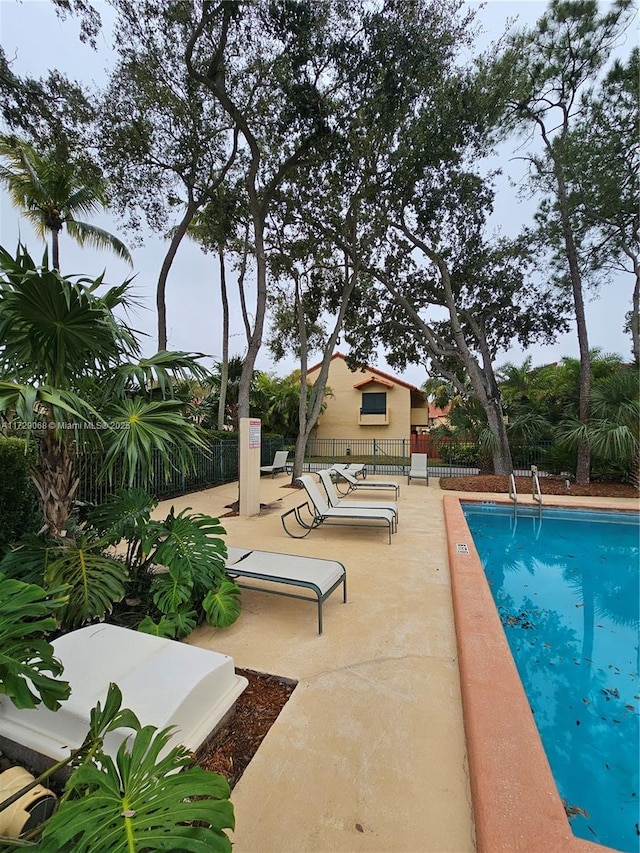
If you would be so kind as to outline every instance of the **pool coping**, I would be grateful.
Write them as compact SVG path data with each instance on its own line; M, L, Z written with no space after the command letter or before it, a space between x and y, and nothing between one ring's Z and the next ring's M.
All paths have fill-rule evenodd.
M572 832L539 734L461 505L475 499L445 494L443 504L446 530L463 709L476 837L477 853L603 853L616 853L612 848L578 838ZM595 509L571 503L572 508ZM496 504L510 505L497 499Z

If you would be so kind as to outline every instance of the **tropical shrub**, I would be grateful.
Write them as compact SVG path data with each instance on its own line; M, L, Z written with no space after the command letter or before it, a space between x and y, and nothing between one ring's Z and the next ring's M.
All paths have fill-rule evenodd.
M111 611L115 602L121 600L126 590L127 568L124 563L105 553L105 548L112 544L112 540L97 537L90 532L79 531L74 535L57 537L49 539L34 535L24 537L7 552L0 563L0 569L11 576L25 581L40 584L47 590L63 585L67 592L66 599L58 614L62 630L72 630L96 619L104 619Z
M190 633L197 624L205 619L214 626L222 627L231 624L239 616L238 587L229 581L225 572L226 545L220 536L226 532L217 519L201 514L192 514L186 509L176 515L173 506L164 520L151 519L151 513L158 502L141 489L121 489L113 497L90 513L89 522L99 535L116 537L126 544L126 561L129 571L128 592L144 613L137 626L142 630L168 637L181 637ZM126 615L126 610L122 607L119 616Z
M452 440L437 442L438 451L440 460L445 464L476 467L480 456L480 450L477 444L473 443L459 443Z
M133 712L121 708L122 694L116 684L110 684L103 708L100 702L91 710L89 729L80 748L71 752L69 757L53 765L31 783L0 804L1 811L67 765L72 770L56 811L42 826L34 828L19 839L1 838L2 850L31 848L37 853L59 853L64 850L85 853L151 853L157 851L210 851L214 853L231 853L231 844L224 830L234 828L233 807L229 800L229 786L223 777L194 766L192 756L181 746L166 750L171 733L170 729L158 730L151 726L142 726ZM104 738L109 732L122 728L132 728L132 735L122 743L114 759L103 751ZM41 835L41 841L31 841Z
M77 449L101 446L106 450L102 477L131 485L138 474L153 476L155 457L158 452L166 477L174 466L190 470L194 446L204 446L196 428L185 416L183 402L175 397L177 381L203 372L195 355L179 352L160 352L144 360L134 333L115 313L130 306L129 281L98 293L104 286L102 275L94 280L63 276L47 267L47 257L39 268L21 245L15 259L0 247L0 413L14 426L24 428L27 439L37 438L37 454L31 473L39 495L48 532L52 538L63 533L78 488Z
M58 626L53 613L65 606L64 590L58 589L47 592L38 586L0 575L0 692L6 695L19 708L33 708L42 702L49 710L56 710L70 694L69 684L56 678L62 673L62 665L54 656L53 648L44 635Z
M141 489L120 489L103 504L90 511L85 522L69 529L66 536L49 539L32 535L23 538L0 562L0 568L12 577L41 584L47 588L65 585L68 600L60 609L59 616L63 629L70 630L97 619L110 618L129 627L172 638L187 636L203 619L218 627L229 626L240 614L239 589L225 574L226 545L219 536L225 532L217 519L185 510L175 515L173 507L163 520L151 519L157 500Z
M41 842L36 848L39 853L58 853L62 850L72 850L76 853L127 853L155 851L209 851L213 853L231 853L231 844L223 829L234 829L233 807L229 800L229 786L223 777L195 766L188 751L179 745L162 755L171 734L169 729L158 731L152 726L145 726L137 731L131 742L122 742L115 760L98 751L90 761L79 766L69 778L60 807L44 825Z
M42 515L38 508L38 500L35 488L30 478L29 473L35 459L35 447L27 447L22 439L0 437L0 470L2 474L0 481L0 553L2 553L8 544L29 532L34 532L42 525Z

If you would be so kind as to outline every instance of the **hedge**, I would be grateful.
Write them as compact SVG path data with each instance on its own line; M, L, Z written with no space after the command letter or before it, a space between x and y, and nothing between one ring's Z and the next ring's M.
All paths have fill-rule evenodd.
M0 437L0 553L6 549L7 545L21 537L24 533L38 531L42 521L36 489L28 474L36 453L36 447L32 444L28 447L23 439Z

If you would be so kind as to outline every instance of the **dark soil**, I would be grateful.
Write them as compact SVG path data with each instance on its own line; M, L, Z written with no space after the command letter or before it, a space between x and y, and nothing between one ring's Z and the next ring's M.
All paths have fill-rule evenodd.
M287 679L248 670L236 669L237 674L245 676L250 684L237 700L235 714L225 726L218 731L214 737L197 756L197 763L204 769L217 772L226 778L231 788L237 783L275 720L295 689L296 683Z
M628 484L609 482L602 482L592 483L587 486L580 486L570 482L567 487L567 482L564 478L552 477L539 477L541 494L554 495L610 497L621 497L638 498L638 492L633 485ZM440 487L445 490L452 490L470 492L483 492L508 494L509 488L509 478L505 476L479 474L471 476L446 478L440 478ZM532 482L531 477L515 477L517 492L523 495L531 494Z

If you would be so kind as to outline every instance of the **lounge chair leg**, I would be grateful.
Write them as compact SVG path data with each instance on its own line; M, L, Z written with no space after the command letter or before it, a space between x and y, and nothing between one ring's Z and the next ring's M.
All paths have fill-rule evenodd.
M295 507L281 516L282 525L286 533L293 538L305 538L316 525L308 525L303 522L299 514L300 507ZM292 533L287 527L285 520L288 516L293 514L297 522L306 532L300 535Z

